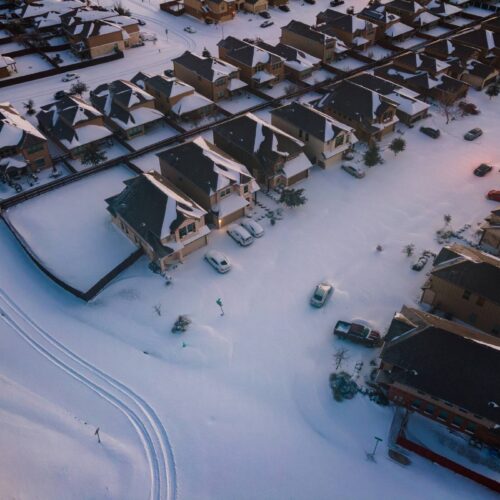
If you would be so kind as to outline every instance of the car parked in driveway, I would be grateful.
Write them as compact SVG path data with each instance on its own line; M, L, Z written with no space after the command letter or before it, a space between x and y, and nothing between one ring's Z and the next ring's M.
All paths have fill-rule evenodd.
M432 127L422 127L424 126L420 127L420 131L426 135L434 139L436 139L440 137L440 130L431 128Z
M65 82L69 82L79 78L79 75L76 73L67 73L63 76L62 81Z
M362 178L366 175L365 171L361 168L357 166L348 164L343 164L341 167L342 169L351 175L357 178Z
M494 168L491 166L483 163L478 166L478 167L474 169L474 175L479 176L477 177L482 177L489 173Z
M284 12L290 12L290 7L289 9L288 5L282 5L278 6L279 9Z
M330 283L322 282L316 286L310 300L310 304L314 307L320 308L325 304L329 297L333 294L334 288Z
M245 219L245 220L241 222L241 227L242 226L255 238L259 238L263 236L264 232L264 230L261 225L257 222L251 219Z
M69 93L63 90L57 90L59 91L55 92L54 96L53 96L55 100L59 100L63 98L68 95L70 95Z
M211 250L207 252L204 257L207 262L215 269L222 274L227 273L231 268L231 264L229 260L225 255L220 252Z
M258 15L266 19L270 19L271 17L270 13L267 11L262 11L258 13Z
M227 233L232 239L242 246L248 246L253 243L254 239L253 237L244 227L239 224L231 224L228 228Z
M487 194L487 199L490 200L498 202L500 202L500 190L490 190Z
M474 128L469 131L464 135L464 139L468 141L472 141L476 139L482 135L483 133L483 131L479 128Z
M274 24L274 22L269 20L267 20L260 24L261 29L262 28L265 28L270 26Z
M184 29L185 32L192 34L196 33L196 29L195 31L191 26L186 26Z
M334 334L340 338L349 340L370 347L377 347L382 344L382 340L380 333L364 325L356 323L352 323L344 321L338 321L334 328Z

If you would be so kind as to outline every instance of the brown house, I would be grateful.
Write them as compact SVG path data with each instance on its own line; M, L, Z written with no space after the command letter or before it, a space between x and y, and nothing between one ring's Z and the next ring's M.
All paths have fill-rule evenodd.
M240 72L239 68L223 60L212 57L202 57L187 51L184 54L172 60L174 67L174 73L176 77L192 86L201 94L215 102L219 100L231 97L240 93L248 85L239 79Z
M205 223L206 211L156 172L152 171L124 181L125 187L121 193L105 200L113 222L130 240L143 249L145 253L154 264L163 272L174 262L181 261L192 252L207 245L209 230Z
M244 216L254 206L254 195L259 188L256 182L243 164L239 163L212 144L198 136L194 141L185 143L158 154L160 161L162 175L187 194L206 210L212 223L219 228Z
M284 61L281 57L262 49L255 45L238 39L234 37L230 36L218 42L219 57L240 69L241 79L245 82L252 88L257 88L265 86L269 87L283 80L285 75Z
M0 54L0 79L9 77L12 73L17 71L15 60L13 58L6 56L4 56Z
M481 236L479 244L483 250L498 256L500 256L500 207L491 212L491 214L486 218L484 223L480 226L481 232Z
M443 248L435 259L434 266L424 286L421 301L435 309L442 311L493 335L500 336L500 259L479 250L456 244Z
M221 22L225 21L232 20L236 14L237 6L236 2L232 0L184 0L184 8L186 13L200 19L209 19L213 21Z
M478 51L478 57L484 64L491 64L500 69L500 33L498 32L486 30L487 29L474 29L456 36L452 39L454 43L474 49Z
M47 140L43 134L28 121L20 115L16 109L8 102L0 103L0 174L7 176L20 173L31 172L52 166L52 161L49 152Z
M463 436L465 441L472 440L497 448L500 444L500 416L498 398L500 391L500 378L497 373L500 360L500 340L464 326L412 308L403 307L400 313L396 313L385 338L384 346L380 355L381 361L376 380L394 404L433 420Z
M474 88L479 91L483 90L487 86L495 81L499 74L499 70L491 66L476 60L472 60L467 63L461 76L462 80Z
M412 0L393 0L385 4L385 7L387 11L401 17L402 22L419 30L426 30L436 26L440 18L430 13L423 4L424 2L420 3Z

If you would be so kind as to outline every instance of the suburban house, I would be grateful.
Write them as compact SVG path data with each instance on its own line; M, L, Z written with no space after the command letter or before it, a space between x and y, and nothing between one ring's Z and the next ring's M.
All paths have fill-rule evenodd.
M421 30L429 29L436 26L439 21L439 17L436 16L428 11L424 5L412 0L393 0L385 4L385 7L387 11L401 17L402 22L415 28Z
M125 187L122 192L105 200L113 222L128 238L144 251L148 257L162 272L166 270L170 264L181 261L193 251L207 245L209 230L205 223L206 211L156 172L152 171L124 181Z
M483 62L487 64L493 64L499 67L500 59L500 33L484 29L474 29L458 35L452 38L453 43L464 46L469 47L478 51L478 58Z
M365 50L375 42L376 34L376 26L369 21L350 14L343 13L332 9L328 9L318 14L316 18L317 24L316 29L322 32L336 37L349 47L361 50Z
M8 102L0 102L0 175L4 176L15 175L20 173L33 172L45 168L50 167L52 163L48 147L47 140L44 135L27 120L21 116L19 112Z
M214 143L226 153L247 167L260 185L269 189L280 185L289 186L308 177L311 164L304 152L304 143L252 114L248 113L216 126L213 130Z
M98 146L112 143L112 131L105 126L103 114L94 107L76 96L66 96L61 99L49 104L42 106L39 112L36 116L41 130L54 142L74 158L80 157L88 146L93 145Z
M319 69L321 63L321 59L314 57L303 51L291 46L279 43L274 46L260 40L255 42L259 47L269 52L276 54L284 59L285 71L286 78L296 82L304 81L309 78L312 77L315 70Z
M102 113L107 124L112 129L118 132L121 137L128 139L145 134L148 130L164 121L164 116L162 112L155 109L154 102L154 97L149 94L144 90L132 83L124 80L116 80L110 83L100 85L94 90L90 92L90 98L92 105Z
M438 0L432 0L426 5L427 11L436 16L441 20L446 22L450 22L455 18L462 12L461 8L453 4Z
M257 13L268 10L268 0L243 0L240 4L245 11L253 13Z
M173 62L175 76L193 87L201 94L215 102L241 93L241 89L247 87L246 83L239 79L239 68L220 59L213 57L203 57L187 51L180 56L172 60Z
M421 119L425 118L428 114L430 104L418 99L418 94L407 88L369 73L364 72L349 79L350 81L383 95L397 103L396 115L403 124L410 125Z
M491 213L480 226L481 234L479 245L483 250L498 256L500 256L500 207L491 211Z
M181 144L158 154L162 175L188 195L207 211L209 220L218 228L230 223L244 216L254 206L254 196L259 187L245 166L230 157L218 148L201 137L198 137L192 141Z
M0 79L9 77L11 74L17 71L16 64L15 60L12 57L4 56L0 54Z
M243 41L231 36L218 41L219 57L240 69L241 79L245 82L252 88L258 88L264 86L271 86L283 80L285 75L284 59L272 53L266 51L253 44Z
M38 0L40 1L32 2L28 1L23 3L20 7L12 12L12 18L19 19L28 22L32 21L36 18L49 14L63 15L64 13L78 9L81 9L85 7L85 3L78 0L67 0L63 1L55 0Z
M193 87L181 81L174 77L168 77L161 75L151 75L139 73L133 77L131 81L138 86L154 97L156 109L177 119L197 119L212 114L215 109L215 104L210 100L195 91Z
M500 362L500 340L468 327L413 308L403 307L401 312L395 314L386 336L380 356L380 366L375 380L395 405L405 408L409 412L416 412L445 426L455 433L461 433L466 441L471 440L495 447L500 446L500 414L497 403L500 392L500 378L497 373Z
M450 40L446 39L442 39L431 43L424 48L425 53L433 57L447 62L450 66L448 74L456 78L460 78L469 60L478 58L479 51L470 47L457 44Z
M422 53L409 52L409 53L403 55L395 58L393 61L394 66L402 70L414 73L418 72L425 71L433 77L437 77L439 75L447 74L449 70L449 64L444 61L429 56Z
M442 311L493 335L500 336L500 259L476 249L456 244L442 248L434 262L434 266L427 281L424 285L421 301L435 309Z
M319 59L324 63L328 63L337 59L348 50L345 44L332 35L324 33L302 22L293 20L286 25L282 27L280 40L281 44L291 46L303 51Z
M234 0L184 0L184 8L186 13L196 18L205 20L208 19L214 22L221 22L231 20L236 16L237 5Z
M481 23L483 28L492 32L499 33L500 33L500 14L499 16L489 19L486 20Z
M489 65L483 63L477 60L469 60L461 75L461 80L462 80L477 90L480 91L490 84L495 82L499 74L499 70Z
M357 141L352 128L349 127L307 104L293 102L284 106L274 109L271 113L272 124L305 144L304 151L312 164L316 164L323 168L330 166L341 159L343 154L352 148Z
M385 135L394 131L396 124L399 120L396 114L397 103L383 95L347 80L332 87L332 90L318 101L315 107L320 110L354 129L357 138L370 143L381 139Z

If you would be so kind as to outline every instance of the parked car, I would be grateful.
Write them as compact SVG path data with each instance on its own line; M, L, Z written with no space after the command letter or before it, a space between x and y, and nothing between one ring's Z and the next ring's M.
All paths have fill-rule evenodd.
M79 75L76 73L67 73L63 76L62 81L65 82L69 82L79 78Z
M188 26L184 28L184 31L188 33L192 34L196 33L196 29L195 31L191 26Z
M266 19L270 19L271 17L270 13L267 11L262 11L258 13L260 16Z
M69 93L63 90L60 90L56 92L53 97L54 97L55 100L59 100L63 98L68 95L70 95Z
M143 41L153 41L153 42L157 40L157 36L153 33L142 31L141 33L140 31L139 38Z
M345 1L343 0L333 0L330 2L330 6L333 7L339 6L345 3Z
M205 22L207 25L211 25L214 24L214 20L210 18L205 18Z
M487 199L494 201L500 202L500 190L490 190L487 194Z
M333 333L340 338L352 340L354 342L362 344L369 347L381 346L382 340L379 332L373 330L366 326L356 323L351 323L344 321L338 321L335 326Z
M265 28L270 26L274 24L274 22L269 20L267 20L260 24L261 29L262 28Z
M327 300L333 293L334 289L331 284L326 282L322 282L315 287L313 294L310 300L310 304L314 307L320 308L325 304Z
M362 178L366 175L365 171L361 168L357 166L348 164L343 164L341 167L342 169L351 175L357 178Z
M469 131L464 135L464 139L468 141L472 141L476 139L482 135L483 133L483 131L479 128L474 128Z
M482 177L489 173L493 168L492 166L483 163L478 166L478 167L474 169L474 175L479 176L477 177Z
M139 26L145 26L146 24L147 23L143 20L139 18L132 18L136 20Z
M290 12L290 7L289 9L288 5L281 5L278 7L281 11L286 12Z
M167 69L165 70L164 71L164 75L168 77L174 77L174 70L172 69Z
M259 238L263 236L264 232L264 230L260 224L255 221L251 219L245 219L245 220L241 222L241 227L242 226L255 238Z
M231 264L229 260L225 255L220 252L216 251L208 251L204 257L207 262L215 269L222 274L227 273L231 268Z
M430 127L422 127L424 126L420 127L420 131L426 135L434 139L436 139L440 137L440 132L438 129L434 129Z
M304 0L305 2L306 3L311 5L315 5L316 1L317 0Z
M253 243L254 239L253 237L244 227L239 224L231 224L228 228L227 233L232 239L242 246L248 246Z

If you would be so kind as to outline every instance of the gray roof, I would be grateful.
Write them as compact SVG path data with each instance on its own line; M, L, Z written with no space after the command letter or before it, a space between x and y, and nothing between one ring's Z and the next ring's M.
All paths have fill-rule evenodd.
M282 58L274 54L268 52L254 45L231 36L228 36L218 42L218 46L226 49L228 56L245 66L252 67L256 66L256 60L260 60L260 57L256 57L256 52L263 52L267 53L269 57L266 64L274 64L282 61Z
M311 26L299 21L291 20L286 26L282 27L282 31L285 30L290 31L297 34L310 39L316 42L323 44L334 36L322 32L315 29Z

